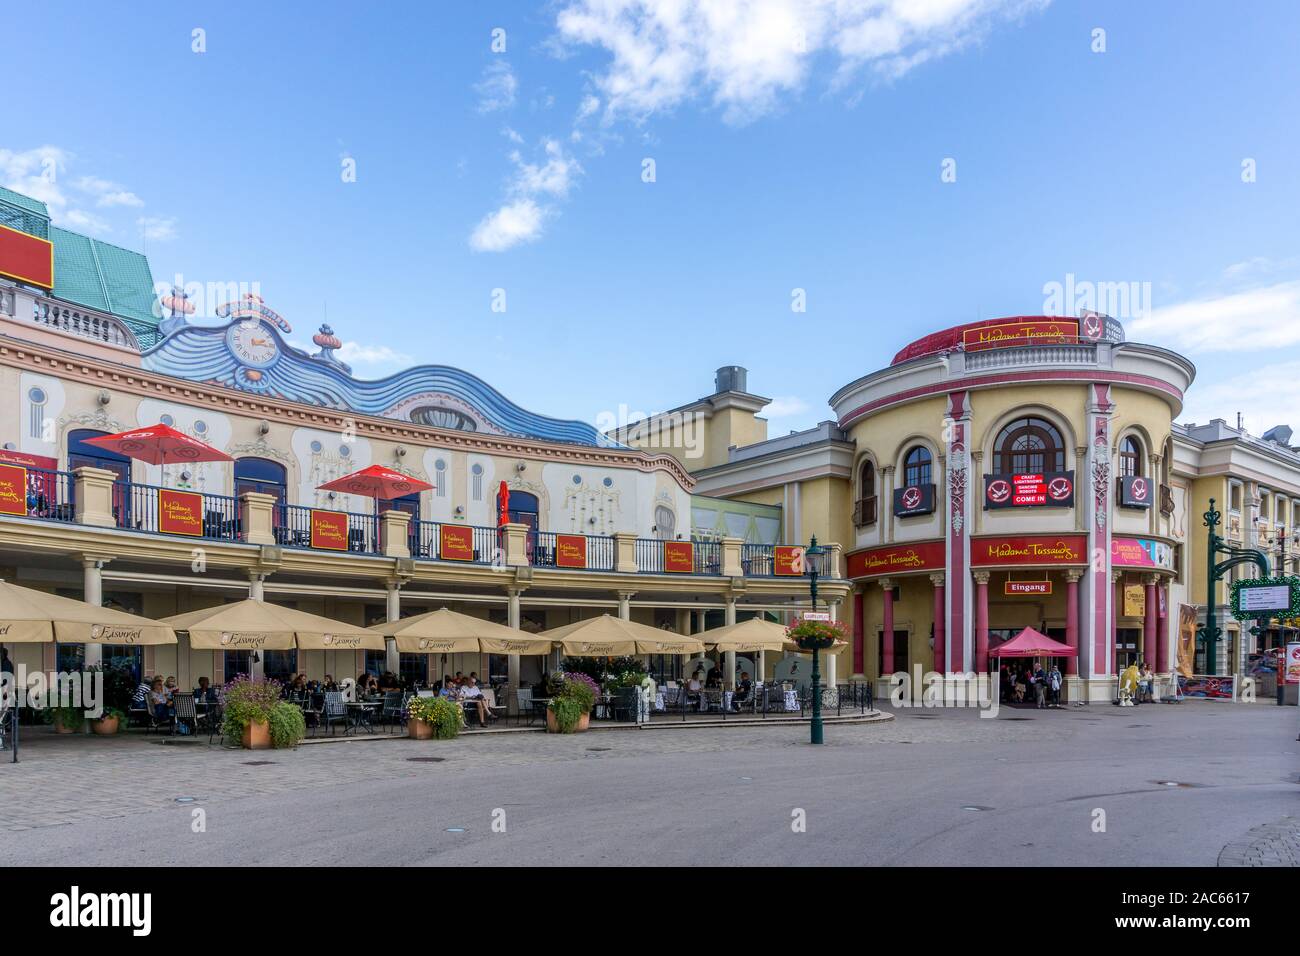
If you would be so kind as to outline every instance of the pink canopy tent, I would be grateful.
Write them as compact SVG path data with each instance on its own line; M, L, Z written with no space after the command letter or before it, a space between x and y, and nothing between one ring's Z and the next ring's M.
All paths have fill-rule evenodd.
M1073 657L1078 655L1077 649L1057 641L1041 633L1030 627L1026 627L1018 634L998 647L989 651L991 657Z

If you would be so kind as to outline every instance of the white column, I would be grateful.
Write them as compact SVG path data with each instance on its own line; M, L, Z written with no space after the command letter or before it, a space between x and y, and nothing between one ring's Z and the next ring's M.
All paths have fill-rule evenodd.
M630 620L630 600L635 592L625 591L618 591L618 617L623 620Z
M259 601L264 601L264 581L265 575L254 571L249 571L249 598Z
M832 688L836 687L838 655L834 649L828 649L825 655L825 663L824 686ZM832 623L838 621L838 602L830 600L827 604Z
M388 582L386 590L386 622L391 623L400 619L400 585L395 582ZM394 638L385 638L385 666L388 671L394 674L400 674L400 655Z
M102 607L103 602L102 589L102 570L105 560L86 558L83 561L85 603L97 608ZM87 642L84 646L84 665L89 666L97 666L102 664L103 658L103 650L102 645Z
M514 715L517 711L516 704L516 692L519 686L520 674L520 654L515 654L508 655L507 712ZM521 622L520 589L510 587L507 591L508 597L508 626L518 630Z

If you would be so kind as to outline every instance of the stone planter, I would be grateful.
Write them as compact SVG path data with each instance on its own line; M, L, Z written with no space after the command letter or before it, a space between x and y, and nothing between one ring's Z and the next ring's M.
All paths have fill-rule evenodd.
M118 733L120 725L120 718L115 715L113 716L105 716L101 718L90 722L91 729L94 734L106 736L115 735Z
M550 733L559 733L561 732L556 721L555 716L553 711L547 708L546 712L547 730ZM590 713L583 713L579 719L573 731L575 733L579 733L587 731L589 727Z
M433 738L434 732L433 726L430 722L416 718L410 718L407 723L408 737L418 740L428 740Z
M243 728L242 739L242 746L246 749L255 750L266 749L270 747L269 721L251 721Z

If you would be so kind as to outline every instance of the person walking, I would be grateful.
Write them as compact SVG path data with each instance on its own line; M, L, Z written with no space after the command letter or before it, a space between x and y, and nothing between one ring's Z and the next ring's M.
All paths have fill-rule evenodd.
M1051 692L1051 706L1060 708L1060 692L1062 684L1062 675L1057 665L1053 663L1048 674L1048 685Z
M1044 709L1046 706L1046 677L1042 669L1041 665L1035 664L1034 670L1031 679L1034 689L1036 709Z

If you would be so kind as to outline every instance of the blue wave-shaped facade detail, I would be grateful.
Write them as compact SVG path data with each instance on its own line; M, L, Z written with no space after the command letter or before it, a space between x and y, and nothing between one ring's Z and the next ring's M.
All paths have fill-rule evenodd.
M435 403L445 396L441 405L474 420L474 429L518 437L601 447L623 447L586 422L556 419L532 413L516 405L491 386L471 373L450 366L420 365L379 380L358 380L334 365L289 346L275 329L262 322L258 334L274 337L278 357L265 367L245 365L229 348L226 333L236 322L221 326L186 325L176 329L142 356L144 368L186 380L207 382L259 395L362 414L410 419L400 407L424 397Z

